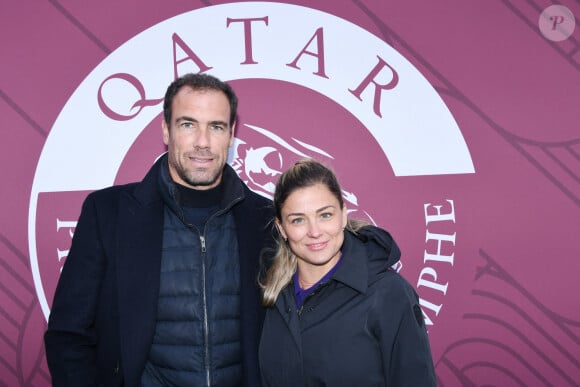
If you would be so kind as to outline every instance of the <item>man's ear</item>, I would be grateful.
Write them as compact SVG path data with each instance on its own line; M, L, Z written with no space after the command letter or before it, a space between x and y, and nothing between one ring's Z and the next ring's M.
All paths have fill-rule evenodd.
M232 125L230 131L231 131L230 135L231 134L229 143L229 147L233 146L235 138L235 130L237 122L235 120L234 123Z
M169 129L168 125L165 120L164 118L162 121L162 126L163 140L165 145L168 145L169 143Z

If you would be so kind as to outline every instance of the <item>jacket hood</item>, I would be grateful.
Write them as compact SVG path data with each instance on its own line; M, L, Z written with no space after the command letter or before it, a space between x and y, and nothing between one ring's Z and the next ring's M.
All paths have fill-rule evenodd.
M344 241L342 250L343 256L343 260L333 278L357 290L363 294L369 285L378 279L381 274L391 269L391 266L398 262L400 258L400 250L389 233L381 228L369 225L364 227L355 233L345 230L344 233Z
M381 265L385 265L388 267L392 266L400 260L401 253L399 248L390 234L385 230L375 226L370 225L362 228L355 234L356 238L360 240L367 245L367 249L370 254L369 263L379 259Z

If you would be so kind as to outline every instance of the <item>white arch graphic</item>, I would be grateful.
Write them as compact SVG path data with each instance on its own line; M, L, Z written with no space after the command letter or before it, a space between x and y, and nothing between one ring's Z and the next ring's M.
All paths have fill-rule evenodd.
M353 23L321 11L289 4L261 2L245 2L206 7L179 15L155 25L132 38L112 53L92 71L75 91L61 111L50 132L39 159L32 187L28 226L30 259L39 302L47 319L49 310L39 270L35 223L39 193L98 189L112 184L124 156L141 132L162 110L161 104L144 107L132 120L116 121L106 116L98 106L97 97L100 86L108 107L129 114L131 105L141 97L131 84L115 79L103 84L104 80L116 73L130 74L142 83L147 99L161 99L174 76L173 37L176 33L211 70L207 72L226 80L263 78L291 82L323 94L353 114L369 131L383 150L396 176L410 176L473 173L474 167L464 139L449 110L434 89L415 67L384 41ZM373 110L373 89L369 87L357 98L352 92L377 64L379 57L396 70L399 78L396 88L383 91L381 98L381 118ZM324 35L325 77L317 75L318 63L312 56L303 55L298 62L300 69L288 66L307 45L309 50L317 48L307 44L321 27ZM227 19L258 19L268 17L268 22L258 21L251 23L253 64L243 64L246 56L245 25L241 22L231 22L227 25ZM198 71L191 61L180 65L179 72ZM386 72L380 82L387 83L391 74Z

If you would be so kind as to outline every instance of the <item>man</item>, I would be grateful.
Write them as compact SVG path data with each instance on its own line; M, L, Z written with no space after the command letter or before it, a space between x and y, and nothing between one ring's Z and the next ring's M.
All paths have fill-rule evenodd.
M84 202L71 247L57 287L45 337L47 359L54 386L155 386L160 385L223 386L260 385L257 358L257 348L263 316L256 279L261 248L272 241L270 221L273 217L270 201L250 191L226 162L228 151L234 140L237 105L237 97L229 85L212 76L201 74L188 74L176 80L168 87L164 102L163 138L168 150L153 166L141 182L107 188L90 194Z

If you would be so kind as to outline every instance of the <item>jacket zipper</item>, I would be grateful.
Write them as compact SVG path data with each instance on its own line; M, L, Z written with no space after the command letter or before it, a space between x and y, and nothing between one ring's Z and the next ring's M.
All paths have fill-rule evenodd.
M206 270L206 244L205 235L200 234L201 250L202 278L202 294L203 302L204 324L204 340L205 344L204 353L204 358L206 378L206 383L208 387L212 386L211 385L211 369L209 347L209 320L208 316L207 295Z
M297 311L298 318L301 319L302 314L304 307L304 303Z
M321 290L327 286L328 286L328 282L327 282L320 284L316 289L305 298L300 308L298 309L297 310L297 314L300 321L304 311L306 303L310 301L316 294L320 293ZM306 311L311 311L315 308L311 307L310 307L306 309L308 310Z
M304 300L302 304L298 310L297 308L297 314L300 321L302 319L302 315L304 311L306 303L319 291L317 290L315 290L315 291L307 296ZM308 307L308 311L310 311L312 310L311 306L309 309Z
M204 356L206 379L207 386L211 387L212 383L211 374L210 345L209 340L209 316L207 300L207 291L206 268L206 252L207 254L205 234L207 226L212 219L228 211L236 203L242 199L240 196L231 202L229 206L227 206L222 210L215 213L207 220L202 234L200 233L202 268L202 294L203 302L204 324L204 339L205 345L204 352Z
M206 378L206 383L208 387L211 387L211 363L209 347L209 321L207 299L206 263L206 259L207 248L206 250L205 228L210 221L215 217L220 215L228 211L238 202L242 200L242 197L238 197L233 200L224 209L213 214L207 221L202 234L199 229L198 231L201 245L202 271L202 292L204 323L204 362ZM185 225L191 229L197 229L197 227L187 222L184 216L183 210L179 207L180 211L179 214L182 221ZM172 193L172 195L175 200L175 196Z

